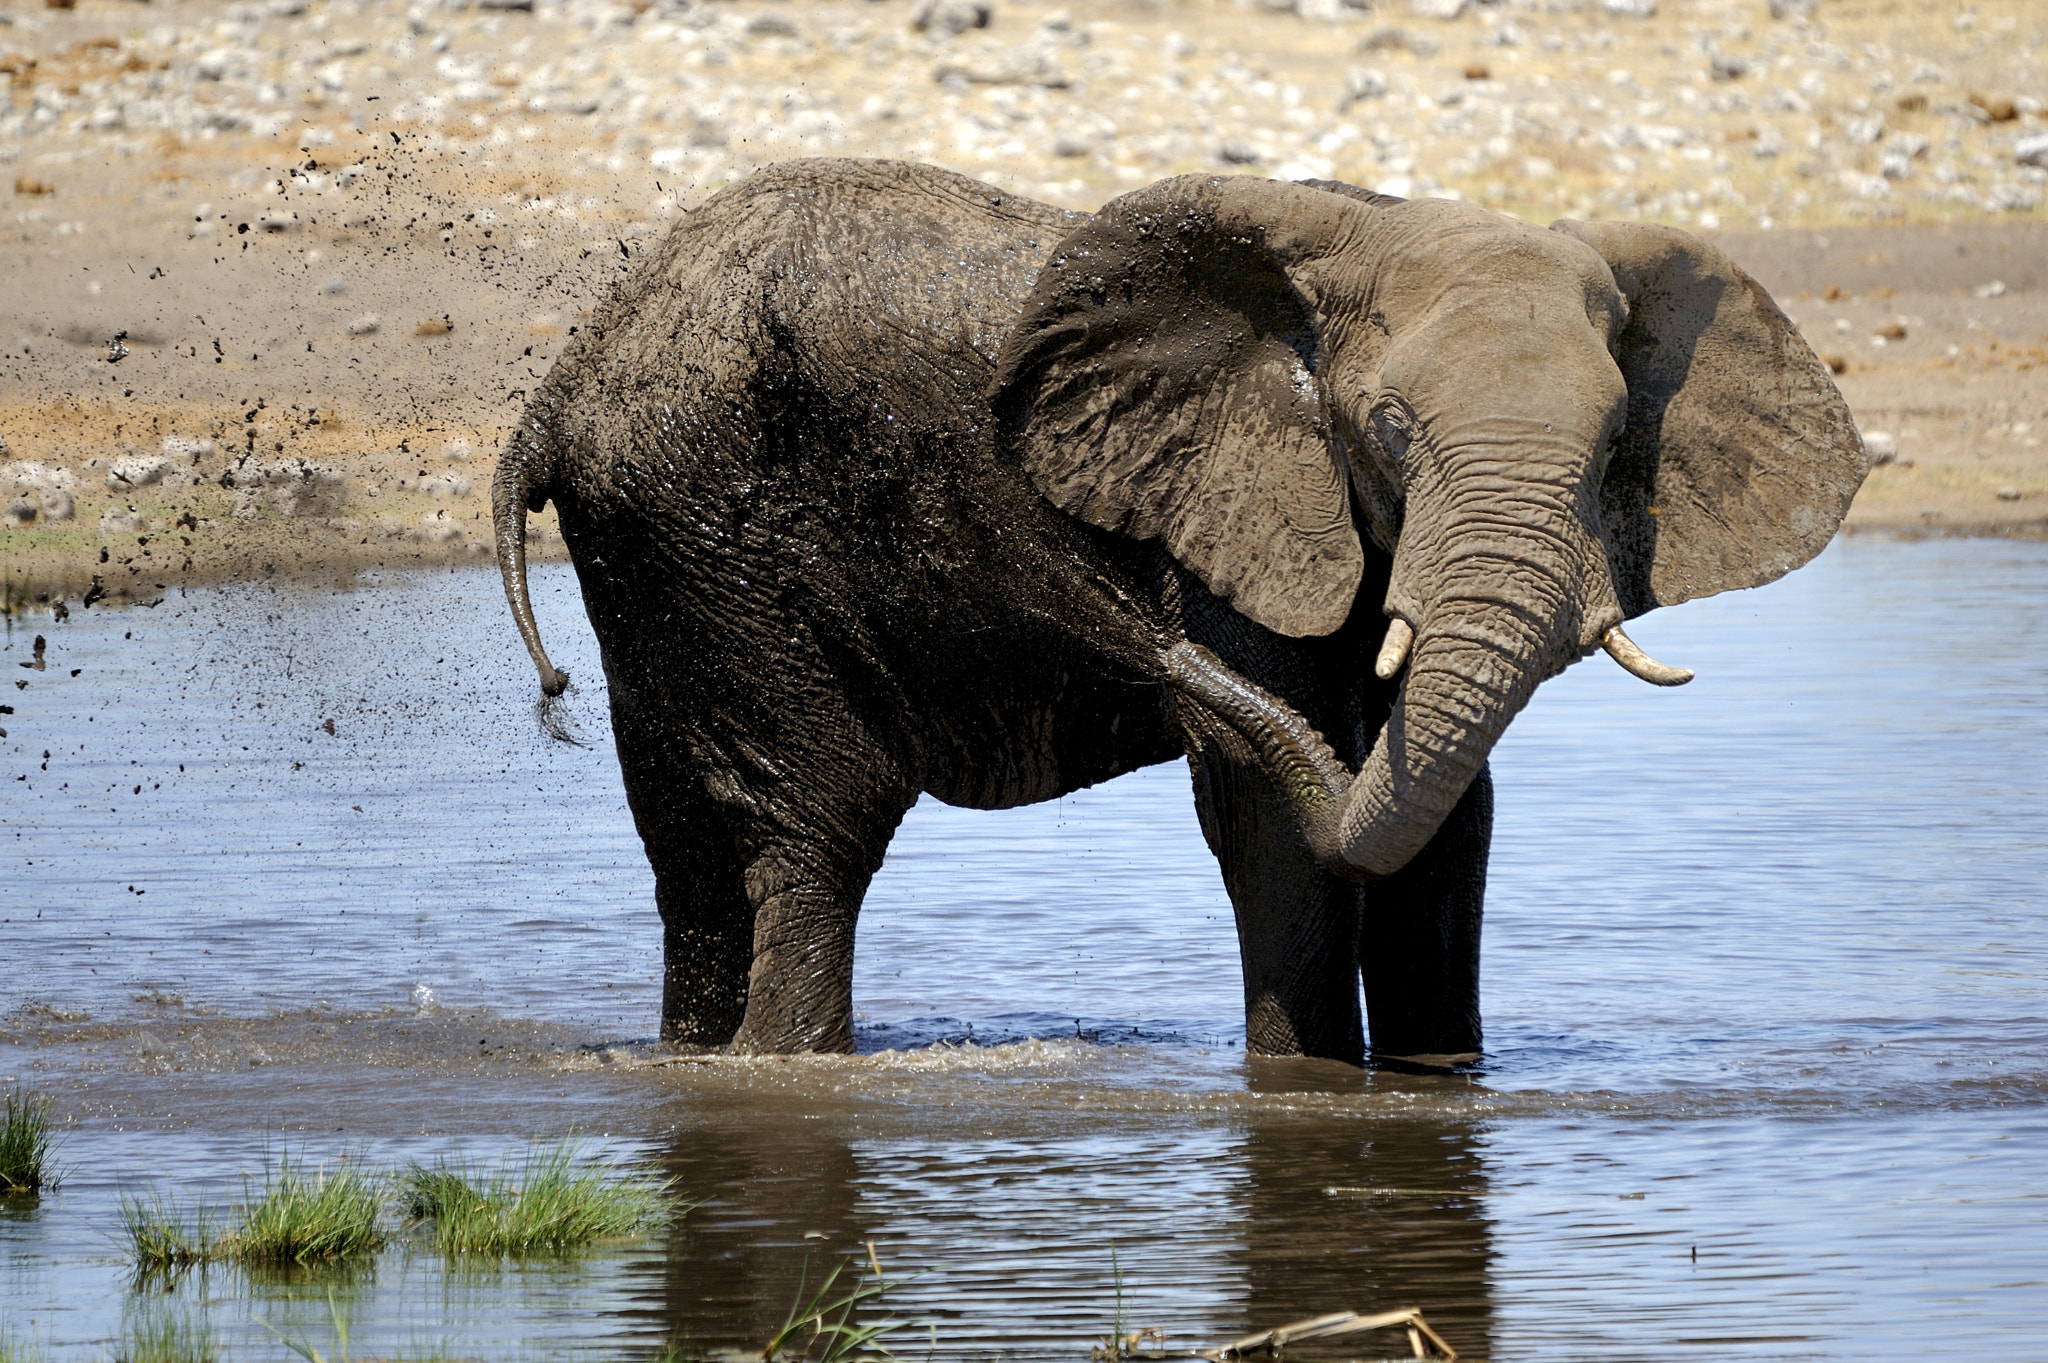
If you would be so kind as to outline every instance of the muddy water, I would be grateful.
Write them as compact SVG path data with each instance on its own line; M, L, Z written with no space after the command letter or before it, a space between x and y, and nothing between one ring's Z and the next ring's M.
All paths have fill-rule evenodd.
M1325 1310L1416 1305L1467 1355L1519 1358L2037 1357L2048 1270L2048 723L2040 698L2048 650L2048 546L1847 541L1781 584L1650 616L1636 634L1657 656L1701 670L1694 686L1661 694L1590 663L1549 684L1503 742L1487 945L1488 1058L1472 1074L1410 1075L1246 1059L1229 915L1177 767L1155 768L1059 803L993 815L921 806L906 824L864 911L855 988L863 1057L676 1063L653 1047L657 941L647 876L607 750L599 667L566 573L542 573L538 593L549 643L579 680L587 752L545 743L527 719L532 685L487 572L442 573L318 595L252 585L18 629L8 638L0 822L0 1074L52 1091L72 1118L63 1189L0 1206L0 1323L60 1358L100 1358L168 1315L204 1321L234 1356L284 1357L277 1331L332 1353L339 1314L355 1355L633 1356L665 1340L755 1348L782 1322L801 1274L872 1238L892 1275L902 1354L1081 1359L1118 1310L1185 1347ZM670 1231L566 1263L456 1268L407 1243L346 1278L192 1277L168 1293L132 1291L114 1238L123 1191L231 1201L283 1143L314 1157L514 1159L530 1137L575 1129L664 1166L701 1205Z

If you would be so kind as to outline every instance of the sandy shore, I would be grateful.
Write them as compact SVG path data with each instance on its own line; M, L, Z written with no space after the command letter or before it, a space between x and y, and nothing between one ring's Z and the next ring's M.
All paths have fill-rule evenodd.
M888 155L943 163L1025 194L1084 209L1153 178L1194 170L1343 178L1401 194L1458 194L1540 222L1560 215L1653 218L1711 233L1767 285L1839 372L1859 421L1897 447L1851 513L1852 528L1941 533L2048 533L2048 123L2041 114L2047 12L2018 0L1949 5L1823 0L1816 14L1765 0L1402 0L1362 9L1340 0L1048 4L1017 0L750 0L444 4L78 0L74 8L13 7L0 16L0 183L12 187L0 256L0 552L7 602L147 599L182 582L466 561L489 553L487 490L494 449L524 396L612 278L687 206L764 162L801 154Z

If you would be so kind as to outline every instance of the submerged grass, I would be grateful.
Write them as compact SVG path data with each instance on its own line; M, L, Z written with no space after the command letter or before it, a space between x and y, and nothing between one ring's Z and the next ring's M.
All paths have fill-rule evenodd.
M51 1113L54 1101L51 1096L10 1088L0 1109L0 1194L35 1193L58 1186L62 1177L53 1160L56 1144L51 1132Z
M411 1219L432 1223L431 1241L442 1253L464 1256L496 1256L567 1252L599 1241L631 1235L679 1208L672 1192L673 1182L633 1172L608 1161L583 1157L574 1138L531 1150L516 1181L443 1160L430 1167L412 1163L400 1176L401 1202Z
M43 1363L47 1356L46 1351L37 1344L22 1338L10 1327L0 1327L0 1363Z
M337 1305L333 1291L328 1291L326 1299L330 1341L326 1353L303 1329L289 1336L267 1322L260 1322L292 1354L309 1363L357 1363L349 1351L350 1319L348 1313ZM420 1353L380 1353L375 1356L376 1363L456 1363L446 1347L436 1347Z
M155 1311L126 1327L113 1353L115 1363L217 1363L223 1353L221 1342L205 1318L189 1311Z

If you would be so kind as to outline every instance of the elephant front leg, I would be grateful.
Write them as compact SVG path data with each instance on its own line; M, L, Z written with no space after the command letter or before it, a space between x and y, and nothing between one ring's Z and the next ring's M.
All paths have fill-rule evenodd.
M1190 763L1202 829L1218 861L1235 913L1243 973L1248 1050L1258 1054L1310 1056L1360 1064L1364 1056L1357 969L1358 887L1325 873L1299 834L1297 821L1266 773L1233 734L1212 733L1206 741L1191 746Z
M1479 987L1482 914L1493 813L1493 791L1489 768L1483 767L1427 846L1399 871L1365 886L1358 950L1373 1055L1377 1057L1475 1057L1482 1045Z

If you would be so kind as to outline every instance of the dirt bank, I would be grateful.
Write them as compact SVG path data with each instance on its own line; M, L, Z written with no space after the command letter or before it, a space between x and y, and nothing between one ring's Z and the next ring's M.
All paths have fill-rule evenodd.
M0 255L0 554L7 600L149 597L181 582L463 561L487 554L489 462L520 402L614 276L687 205L769 159L815 153L912 157L948 164L1019 192L1082 208L1166 174L1200 170L1338 176L1403 194L1461 194L1541 222L1555 216L1652 217L1712 232L1773 290L1841 376L1860 421L1897 443L1850 518L1854 527L2030 534L2048 520L2048 215L2042 211L2041 12L2015 0L1969 10L1823 0L1817 18L1771 18L1765 0L1352 4L1339 0L1050 4L1003 0L456 4L79 0L73 9L13 8L0 28L0 160L13 190Z

